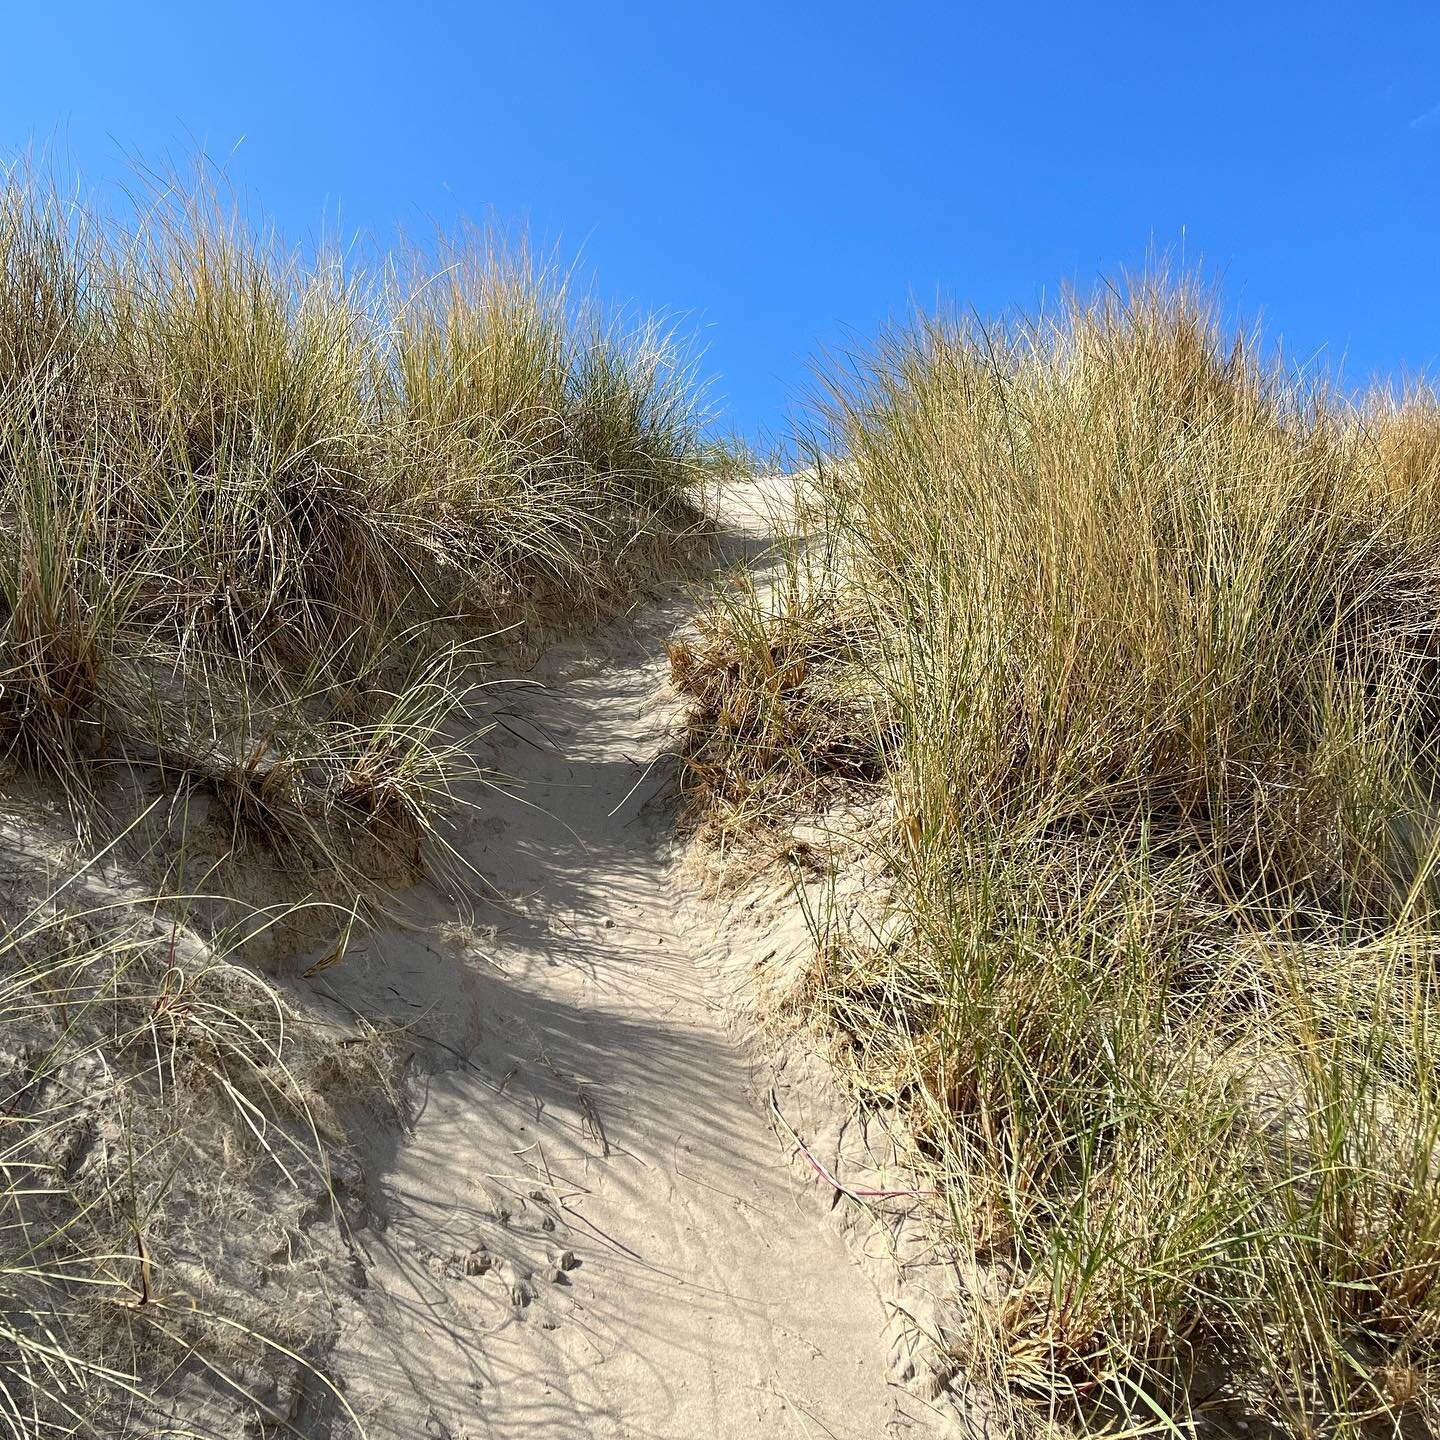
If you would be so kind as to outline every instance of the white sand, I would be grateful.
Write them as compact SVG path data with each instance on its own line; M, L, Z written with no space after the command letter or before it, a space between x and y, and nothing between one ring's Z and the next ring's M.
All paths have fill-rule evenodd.
M527 688L508 688L495 700L513 734L496 731L495 764L519 781L513 795L491 795L459 841L463 855L506 898L475 916L493 935L444 923L455 911L437 893L426 902L430 923L380 934L316 982L347 1006L411 1019L431 1060L413 1133L371 1155L376 1222L356 1237L368 1263L366 1289L337 1297L343 1332L331 1363L372 1437L508 1437L875 1437L943 1434L934 1409L889 1380L883 1285L853 1259L817 1190L798 1181L760 1103L770 1085L728 1030L709 914L686 892L665 806L648 804L665 786L677 703L667 689L662 638L684 612L678 600L604 636L551 651Z

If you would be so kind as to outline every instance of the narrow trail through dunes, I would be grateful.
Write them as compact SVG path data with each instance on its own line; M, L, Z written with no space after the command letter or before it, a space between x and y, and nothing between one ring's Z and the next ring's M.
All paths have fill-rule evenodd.
M366 1286L340 1302L342 1330L334 1364L371 1437L506 1437L875 1437L937 1433L926 1404L887 1381L883 1302L815 1197L797 1184L754 1096L750 1062L726 1028L712 924L680 878L666 763L678 710L667 688L663 640L685 613L678 598L619 628L550 651L529 684L503 687L493 763L515 780L511 793L490 796L461 839L462 853L505 899L462 927L438 895L429 898L432 922L372 936L362 951L323 976L326 992L359 1012L406 1018L427 1041L433 1066L411 1134L371 1158L373 1223L356 1237L367 1263Z

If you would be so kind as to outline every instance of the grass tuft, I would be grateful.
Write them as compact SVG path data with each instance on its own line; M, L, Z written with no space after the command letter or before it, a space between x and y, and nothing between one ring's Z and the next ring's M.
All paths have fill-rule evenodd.
M691 373L677 344L657 326L616 320L521 242L478 230L364 270L335 255L302 256L211 187L165 186L116 216L71 202L19 166L0 181L0 759L16 856L38 843L36 798L62 791L69 821L45 840L43 863L18 865L0 907L0 1428L13 1435L185 1433L186 1416L210 1413L213 1433L291 1429L300 1390L317 1387L328 1332L322 1306L279 1322L217 1223L213 1176L222 1170L247 1232L307 1265L305 1206L331 1206L347 1155L335 1091L354 1104L365 1055L383 1073L385 1044L299 1010L255 964L262 938L344 917L332 961L394 891L448 856L443 821L483 778L474 742L487 727L480 674L518 631L527 642L620 605L698 531L697 490L708 469ZM73 853L112 848L116 874L162 876L156 888L108 895ZM201 1381L230 1398L218 1417L193 1398ZM255 1217L262 1195L281 1195L283 1214ZM244 893L269 889L261 921ZM276 1396L275 1364L293 1393Z
M888 913L824 936L809 993L847 1041L857 1086L907 1110L973 1266L957 1299L967 1316L956 1354L1006 1398L1021 1428L1175 1432L1246 1417L1301 1436L1435 1425L1440 1413L1440 1119L1436 785L1440 712L1440 411L1428 391L1356 404L1308 383L1265 354L1258 335L1226 332L1199 286L1158 278L1002 327L924 315L833 375L805 501L811 541L792 547L789 577L770 593L725 591L674 670L694 699L688 780L693 805L731 831L858 796L868 799L872 848L889 873Z

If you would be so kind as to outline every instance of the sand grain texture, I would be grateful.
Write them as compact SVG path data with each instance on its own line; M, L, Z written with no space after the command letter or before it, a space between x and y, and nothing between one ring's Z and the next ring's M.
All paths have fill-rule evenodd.
M667 683L662 639L684 615L678 598L622 626L550 651L530 680L497 691L494 765L514 778L513 792L489 797L459 842L466 859L493 883L505 903L476 913L494 932L454 925L439 894L427 899L433 922L382 932L324 978L327 992L351 1008L409 1019L430 1065L412 1131L389 1152L373 1155L375 1223L357 1237L367 1257L366 1288L340 1300L342 1330L333 1365L372 1437L507 1437L842 1437L858 1440L943 1433L930 1405L890 1381L883 1290L852 1258L821 1197L797 1179L763 1113L768 1084L727 1027L724 985L706 955L715 938L683 878L668 797L676 704Z

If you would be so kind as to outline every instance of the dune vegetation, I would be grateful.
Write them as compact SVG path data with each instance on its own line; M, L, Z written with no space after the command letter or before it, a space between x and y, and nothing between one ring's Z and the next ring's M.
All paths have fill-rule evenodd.
M991 328L948 316L920 316L830 372L786 569L771 589L732 577L672 661L692 704L685 779L693 811L726 843L765 834L783 851L794 820L839 813L884 871L887 899L821 934L802 1005L832 1026L861 1099L900 1109L964 1262L954 1357L1023 1431L1168 1433L1237 1422L1294 1435L1426 1432L1440 1417L1440 832L1435 825L1440 734L1440 405L1428 390L1356 400L1305 377L1251 333L1224 326L1202 286L1157 278Z
M325 1349L322 1312L280 1313L264 1294L272 1251L302 1266L307 1225L328 1215L343 1232L346 1188L355 1186L343 1111L388 1084L382 1035L305 1015L275 978L276 932L335 937L336 955L393 890L446 859L442 817L474 794L483 662L510 643L605 612L683 550L700 517L691 498L704 463L689 367L660 326L614 319L523 243L479 230L369 264L293 251L210 190L163 187L110 212L84 206L16 170L0 190L0 726L7 860L0 895L0 1431L12 1435L189 1433L163 1407L184 1386L217 1386L256 1423L289 1425L295 1408L246 1358L262 1351L314 1368Z
M729 575L670 659L690 707L683 788L711 836L814 860L794 828L844 830L836 855L884 874L856 909L829 908L798 1002L831 1029L860 1101L901 1113L962 1263L952 1356L1022 1432L1168 1433L1243 1423L1295 1435L1420 1432L1440 1421L1440 401L1427 389L1357 398L1328 388L1223 323L1200 285L1159 278L990 329L946 315L920 316L830 372L779 580ZM305 1429L305 1391L327 1391L325 1282L365 1188L349 1135L355 1110L393 1104L395 1056L382 1027L316 1008L289 982L302 954L320 971L425 871L456 872L445 817L483 799L486 662L623 604L703 532L699 482L736 462L704 444L691 372L662 326L618 320L518 239L476 230L370 261L292 249L209 190L166 186L110 212L76 203L17 170L0 190L0 749L6 865L0 875L0 1432L28 1436L223 1433L237 1412L271 1433Z

